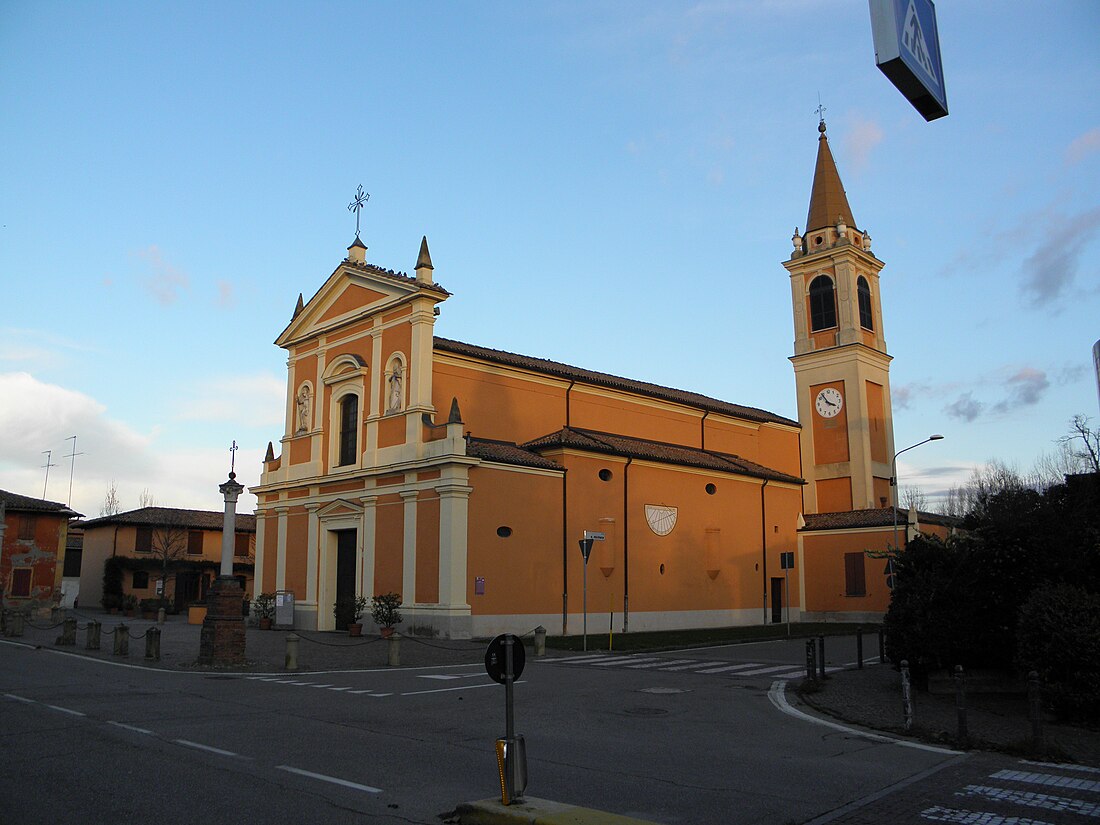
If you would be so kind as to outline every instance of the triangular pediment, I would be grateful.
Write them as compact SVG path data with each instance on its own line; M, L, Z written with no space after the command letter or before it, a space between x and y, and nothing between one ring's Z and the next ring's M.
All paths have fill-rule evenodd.
M319 517L356 516L360 516L363 509L361 505L341 499L338 499L321 508L317 511Z
M370 265L354 264L346 261L337 268L316 293L293 318L274 343L285 346L334 329L342 325L361 320L393 307L421 291L415 280L401 274L379 269Z

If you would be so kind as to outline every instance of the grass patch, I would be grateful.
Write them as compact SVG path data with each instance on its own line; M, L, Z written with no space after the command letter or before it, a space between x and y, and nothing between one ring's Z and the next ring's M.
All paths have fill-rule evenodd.
M785 625L763 625L616 634L611 638L611 650L623 652L652 651L698 647L746 642L854 634L862 626L865 635L864 644L865 655L876 645L878 625L847 623L795 623L790 625L790 636ZM548 636L546 642L548 648L569 651L583 650L583 640L581 635ZM609 634L593 632L588 633L587 651L608 651Z

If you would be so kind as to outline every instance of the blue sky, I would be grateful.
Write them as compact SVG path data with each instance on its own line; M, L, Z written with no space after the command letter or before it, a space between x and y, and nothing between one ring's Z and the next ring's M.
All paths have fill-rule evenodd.
M428 236L437 280L452 292L436 325L438 335L691 390L796 418L787 258L794 227L804 228L816 147L818 97L855 218L887 265L881 280L898 448L940 431L947 438L904 455L898 475L934 494L994 457L1029 468L1080 412L1097 418L1097 391L1089 350L1100 334L1100 47L1100 3L942 2L937 7L950 116L927 124L875 67L866 1L710 2L208 4L0 2L0 278L4 297L0 339L0 488L42 496L46 449L54 452L46 498L68 499L72 435L78 435L72 505L96 516L109 480L116 480L123 509L134 508L143 489L167 505L219 509L230 441L237 440L239 480L256 484L265 444L282 436L285 354L271 343L288 321L299 292L309 298L341 259L355 232L347 206L360 182L371 195L361 223L370 262L411 273L422 234Z

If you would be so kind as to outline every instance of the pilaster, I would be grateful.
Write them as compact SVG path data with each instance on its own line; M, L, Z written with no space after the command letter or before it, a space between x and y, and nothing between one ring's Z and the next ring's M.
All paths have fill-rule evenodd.
M403 555L402 578L402 598L405 603L411 604L415 603L416 583L417 510L418 490L407 490L400 493L403 505Z

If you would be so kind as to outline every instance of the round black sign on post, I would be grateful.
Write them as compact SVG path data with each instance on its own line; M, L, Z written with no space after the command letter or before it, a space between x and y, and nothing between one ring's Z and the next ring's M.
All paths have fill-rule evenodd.
M501 634L492 640L487 649L485 657L485 665L487 674L495 681L501 684L506 684L506 662L504 641L506 637L510 637L512 641L512 652L513 680L518 679L523 671L525 660L525 651L521 640L513 634Z

